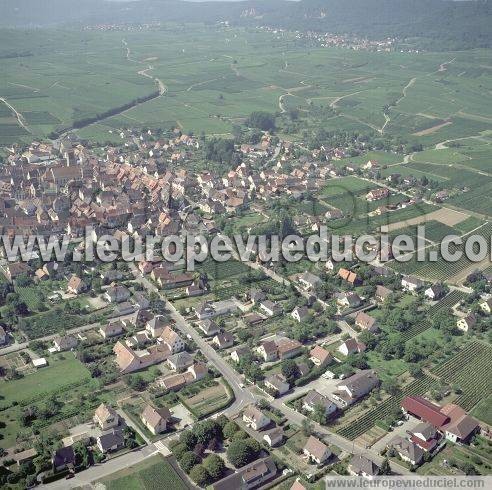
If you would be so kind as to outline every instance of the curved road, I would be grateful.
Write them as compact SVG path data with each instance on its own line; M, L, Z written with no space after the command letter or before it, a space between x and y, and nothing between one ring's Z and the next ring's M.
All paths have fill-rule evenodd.
M207 343L176 309L172 303L168 301L166 297L160 293L158 288L152 284L149 280L141 275L134 263L131 263L131 268L135 276L137 282L143 285L148 291L158 293L165 304L170 313L171 318L175 321L177 327L186 337L190 336L197 345L203 354L224 377L231 387L235 396L235 400L233 404L225 410L225 413L236 413L249 404L254 403L255 399L251 392L246 388L241 387L243 381L239 374Z
M24 129L29 133L31 133L31 132L24 122L24 118L23 118L22 114L17 111L14 106L11 105L5 98L1 97L0 98L0 102L3 102L15 115L20 126Z
M179 313L175 308L148 279L142 277L137 267L132 262L131 267L137 280L149 291L158 293L165 303L176 323L177 328L186 335L190 335L205 355L224 377L231 386L237 399L224 413L235 414L247 405L256 402L255 396L246 388L241 388L242 379L239 375L196 331ZM317 432L322 433L331 442L345 451L351 453L367 454L375 460L380 462L383 458L375 451L357 444L342 437L325 427L315 423ZM275 399L271 404L285 413L288 419L300 425L305 416L283 404L282 399ZM246 261L245 264L256 270L261 270L277 281L287 286L290 282L272 271L255 262ZM399 464L391 462L391 466L395 474L410 474L409 470ZM231 250L236 259L239 257L236 251ZM346 322L338 322L343 332L342 324ZM299 291L300 295L304 293Z

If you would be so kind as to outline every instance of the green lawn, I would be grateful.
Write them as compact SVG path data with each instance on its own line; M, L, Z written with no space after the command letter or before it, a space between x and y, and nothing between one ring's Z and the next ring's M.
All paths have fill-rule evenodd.
M490 475L492 468L492 460L490 456L490 443L483 438L478 438L478 445L475 449L469 446L459 446L448 442L445 449L436 455L431 462L423 464L417 471L418 474L425 475L445 475L461 474L463 473L442 463L445 460L454 460L458 462L473 464L480 474L485 475Z
M20 379L11 381L5 381L0 384L1 400L2 405L10 404L13 402L21 403L35 397L51 393L56 391L63 387L86 379L90 379L90 374L84 365L74 358L73 354L67 353L63 355L64 359L53 357L49 357L49 366L39 370Z
M103 484L107 490L137 490L162 489L187 490L189 487L175 470L168 460L156 455L142 462L115 473L97 482Z
M13 447L11 446L15 445L17 436L24 430L21 426L19 422L19 418L22 410L20 406L16 406L2 412L2 421L6 424L4 428L2 428L0 433L1 435L0 441L1 447L6 448Z
M252 227L261 223L265 221L265 217L255 212L251 212L239 217L233 218L233 222L236 229L247 228Z
M354 157L344 158L338 161L332 162L337 166L341 167L350 164L355 164L361 166L365 164L369 161L377 161L381 165L395 164L403 161L402 155L394 154L389 152L379 151L371 151L361 156Z
M492 395L491 395L481 401L472 411L472 415L482 421L492 426Z
M393 379L399 376L408 370L408 366L406 362L400 359L384 360L378 352L373 351L369 351L367 354L368 362L371 368L374 369L378 372L380 378L384 381L388 379Z

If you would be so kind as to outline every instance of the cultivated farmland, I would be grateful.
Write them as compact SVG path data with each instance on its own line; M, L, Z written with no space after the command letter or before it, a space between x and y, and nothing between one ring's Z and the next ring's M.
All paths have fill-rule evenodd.
M458 290L453 290L434 305L430 307L428 311L428 315L431 316L435 315L438 311L451 308L462 300L466 297L466 293Z
M33 135L41 137L119 107L131 106L77 132L83 137L101 141L119 139L114 129L139 126L178 126L188 131L222 134L231 132L233 124L255 110L281 111L300 108L308 113L319 112L330 103L339 113L324 122L327 131L336 129L383 132L397 136L403 135L428 147L445 140L474 136L491 129L490 110L482 100L480 87L487 82L487 73L475 67L487 64L487 51L451 53L376 53L312 47L308 54L290 33L275 37L271 33L238 29L234 35L227 29L168 25L157 31L124 32L112 31L54 31L48 39L38 32L4 32L0 41L16 51L33 53L30 57L2 59L0 94L18 111L27 130L21 127L11 111L4 106L0 128L1 141L8 142ZM477 169L484 167L484 154L476 154L473 166ZM148 101L137 102L158 90L158 80L162 94ZM439 72L439 66L453 58L453 67ZM475 208L478 204L470 194L466 206ZM397 163L400 159L392 157L382 163ZM383 112L384 106L390 106L385 118Z
M188 490L190 487L182 479L173 466L170 460L162 458L159 454L144 461L117 472L100 481L108 490L118 490L129 489L136 490L152 488L171 488L177 490Z
M429 391L436 384L435 380L428 376L423 375L407 386L397 394L378 404L378 406L368 411L354 421L342 426L336 431L342 436L350 440L355 439L369 430L376 424L376 422L382 420L399 408L401 402L405 396L416 395L422 395Z
M472 409L480 400L492 393L492 381L490 377L490 371L492 368L492 349L489 345L476 341L472 341L464 346L452 359L437 367L432 371L444 381L451 384L456 384L460 387L461 393L455 402L464 409L468 411Z
M430 280L445 280L456 281L463 280L466 276L466 272L471 273L474 269L479 268L480 264L473 262L466 256L464 243L460 245L456 245L449 243L449 250L452 254L462 252L461 258L454 261L448 261L444 260L438 247L433 247L425 251L427 259L431 254L435 254L435 260L417 261L417 254L415 254L410 261L404 262L393 261L390 265L396 270L405 274L414 274ZM490 243L490 239L492 234L492 223L487 223L473 233L484 238L486 243ZM483 262L482 269L486 267L490 264L490 260L485 258Z

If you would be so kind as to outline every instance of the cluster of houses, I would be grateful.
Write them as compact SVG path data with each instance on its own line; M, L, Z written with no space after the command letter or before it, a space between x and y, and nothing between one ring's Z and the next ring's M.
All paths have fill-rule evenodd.
M370 481L380 474L381 468L372 460L360 454L355 454L350 460L347 466L347 471L349 475L362 477ZM318 461L325 462L329 461L331 457L331 453L328 447L321 441L312 435L303 449L303 454L312 461L317 463ZM308 490L297 478L290 488L290 490Z
M99 327L98 332L103 339L107 340L125 335L129 329L133 329L137 325L143 324L145 328L117 342L112 350L116 356L116 363L121 374L127 374L162 362L185 349L186 344L162 315L153 315L149 310L141 309L134 315L117 320L110 321ZM72 350L76 348L79 342L79 336L72 334L59 335L54 338L52 350L59 352Z
M450 403L442 407L433 403L421 396L408 396L403 399L401 406L403 411L406 416L422 421L404 436L398 436L392 439L388 444L389 449L396 452L401 459L413 465L420 465L424 460L426 453L432 456L442 448L445 440L457 443L467 443L481 430L478 421L466 413L460 406Z
M208 368L203 362L195 361L192 355L185 351L186 343L165 319L161 316L156 316L147 322L144 330L123 341L118 341L113 348L116 363L121 374L126 374L138 371L157 364L164 363L175 373L161 377L156 380L157 385L167 391L179 390L184 386L204 378L208 372ZM144 345L149 342L154 342L150 345Z
M164 235L178 232L183 229L192 232L198 229L207 232L207 226L195 212L181 213L179 206L173 206L170 201L183 202L185 193L196 185L196 178L187 171L176 166L178 162L185 160L189 152L197 149L200 143L193 137L181 134L171 139L152 140L145 135L129 137L128 145L120 148L108 147L104 156L96 156L79 142L68 140L51 144L35 143L24 153L13 147L0 174L0 223L5 233L25 235L66 233L73 238L81 237L87 226L92 226L97 235L109 234L121 241L130 236L144 236L148 234Z
M255 438L263 440L269 447L274 448L280 446L285 440L285 435L282 426L276 426L274 422L257 407L250 405L242 412L242 420L255 434ZM319 465L325 465L336 458L334 453L327 444L314 435L310 435L306 441L302 449L303 455L308 463ZM361 455L354 455L351 460L348 466L348 472L353 475L363 476L367 478L372 478L379 474L380 467L369 459ZM320 396L315 397L310 394L307 397L313 405L318 403L322 403ZM291 488L299 489L304 488L297 480Z
M204 213L222 213L226 211L231 213L251 201L252 197L258 200L266 200L287 194L297 199L306 193L320 189L329 173L329 168L320 165L310 160L300 161L298 166L289 173L285 172L284 168L289 160L290 144L282 141L281 148L283 154L279 157L277 165L258 172L255 168L257 149L249 145L241 145L239 149L244 156L243 161L240 165L223 176L215 176L208 172L198 175L197 182L202 194L197 204ZM264 136L261 145L266 149L271 148L269 136Z
M73 445L76 442L81 442L87 446L92 445L104 455L108 455L118 452L126 447L126 442L124 434L124 429L126 425L124 420L117 411L107 404L103 403L94 411L93 422L95 429L67 437L63 441L63 446L53 452L52 457L52 468L55 473L67 470L73 472L76 465L76 456Z
M342 411L356 403L368 395L371 391L379 386L380 382L375 371L371 370L361 370L355 374L337 383L335 388L328 395L324 395L313 389L309 390L302 398L302 409L307 414L313 413L316 410L323 408L325 417L332 419L339 415Z
M121 132L127 146L106 149L104 157L96 156L81 144L67 141L48 144L33 142L26 152L13 148L0 172L0 223L4 234L67 234L74 239L82 237L87 227L93 227L91 239L106 233L121 242L150 234L161 236L190 232L211 234L217 232L213 216L225 213L233 214L248 205L286 195L297 198L321 188L328 178L341 175L340 168L325 161L345 157L343 150L322 148L313 151L313 158L301 157L291 169L292 145L284 141L274 145L271 135L265 134L257 145L240 144L235 150L242 155L242 163L222 176L206 171L194 174L184 165L201 145L195 137L176 132L171 138L152 138L152 133L137 136L131 132ZM172 373L158 378L154 383L164 391L176 391L207 376L208 366L188 352L186 344L168 318L148 312L149 301L145 294L131 291L120 283L124 276L118 269L100 273L105 286L103 297L110 304L117 305L120 313L136 313L136 320L122 319L108 322L97 330L103 339L116 339L113 351L118 372L124 376L163 362ZM479 429L478 422L457 405L438 406L421 397L405 397L402 403L404 413L421 421L409 434L392 439L389 445L404 460L416 466L423 461L425 452L433 454L447 440L466 444ZM302 397L302 410L307 413L323 408L329 418L358 402L380 385L375 370L365 369L339 381L327 396L312 388ZM194 307L197 328L217 350L229 349L230 358L237 364L251 349L245 346L235 347L235 336L218 325L217 318L238 313L238 306L234 300L212 301L207 300ZM141 260L137 268L163 289L181 288L189 298L205 295L209 289L207 278L181 272L166 262ZM94 422L101 432L95 439L95 445L103 455L125 448L124 422L118 412L105 403L95 410ZM271 480L278 472L274 459L266 456L213 484L213 489L255 488ZM253 350L263 363L273 363L297 357L306 350L302 343L282 334L263 339ZM282 427L278 426L256 406L248 406L241 417L252 430L260 432L265 443L272 448L281 445L285 437ZM354 324L357 330L379 333L377 319L361 309L364 301L354 289L335 293L339 308L354 310ZM366 346L356 338L345 338L333 353L318 345L310 347L308 358L316 368L327 368L334 360L334 355L347 356L364 352ZM4 267L5 275L10 282L27 273L39 281L64 277L67 272L62 264L50 262L35 270L25 263L13 262ZM283 314L283 308L260 290L251 290L247 296L256 311L243 316L245 324L252 325ZM170 409L146 405L139 416L142 423L153 436L166 432L174 421ZM433 302L443 298L448 291L439 283L429 287L419 278L406 276L401 279L402 290L413 293L423 290L426 299ZM311 435L302 450L307 460L319 466L334 456L328 445ZM378 465L361 455L355 455L349 465L349 473L372 478L379 473ZM315 295L324 283L319 276L307 271L295 277L302 295ZM292 388L284 375L277 373L265 377L265 391L275 396L282 396ZM70 444L53 453L53 468L57 471L75 467L75 452ZM53 341L53 350L59 352L75 349L80 341L76 335L59 335ZM354 288L363 284L357 271L341 267L336 274L344 285ZM74 296L87 292L88 284L78 275L67 275L67 292ZM457 328L467 332L478 322L475 314L468 312L457 317ZM292 320L301 323L309 320L312 310L307 306L297 306L289 313ZM365 194L367 202L383 201L391 194L387 187L378 187ZM385 303L394 291L378 284L374 299ZM479 306L484 315L492 313L492 297L482 297ZM275 165L257 169L258 159L274 154ZM326 211L325 218L331 220L343 218L343 212L337 208ZM370 161L362 169L367 172L378 172L378 162ZM7 332L0 326L0 345L7 343ZM328 271L335 271L336 264L331 259L325 264ZM143 328L128 336L123 336L136 326ZM303 486L296 481L296 490Z
M243 411L242 418L243 422L254 431L262 433L262 439L271 447L275 447L279 445L283 442L284 438L283 428L280 426L276 426L273 421L256 406L250 405Z
M63 440L63 446L53 452L52 457L52 466L55 473L66 470L74 471L76 463L76 455L72 444L80 442L87 446L91 445L102 454L107 456L122 450L126 447L126 442L124 430L127 426L124 418L112 407L105 403L101 403L94 412L93 419L93 427L89 430L69 436ZM140 414L140 420L149 432L154 435L162 434L170 429L175 420L167 407L156 408L147 403Z
M423 290L425 298L431 302L438 301L447 295L447 290L443 285L438 283L425 288L426 285L424 281L414 276L404 276L401 281L402 289L408 292L415 293L418 291ZM472 312L468 307L465 312L458 308L458 303L454 305L450 305L452 311L456 318L456 327L460 330L466 333L473 329L479 320L476 314ZM491 315L492 311L492 296L484 293L478 302L479 312L486 317ZM492 277L490 277L487 283L492 284Z
M364 51L387 52L394 51L396 47L400 48L398 44L398 39L390 37L378 40L360 38L354 35L346 35L327 32L309 31L305 32L301 31L296 31L296 39L301 40L307 40L311 46L314 42L320 47L333 47L349 49L357 51ZM275 27L263 26L260 28L277 34L283 31ZM325 9L322 9L319 14L320 18L326 17L327 13ZM416 52L411 48L404 48L401 52Z

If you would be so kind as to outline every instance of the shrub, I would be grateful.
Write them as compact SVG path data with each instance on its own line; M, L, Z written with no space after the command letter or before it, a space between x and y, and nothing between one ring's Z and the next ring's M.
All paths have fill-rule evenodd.
M209 480L210 476L206 469L201 464L197 464L199 465L194 466L189 473L190 478L198 485L201 487L205 486Z
M176 458L178 460L181 458L184 453L188 451L188 449L185 444L181 443L179 443L172 446L171 450L173 454Z
M191 431L187 430L187 431L182 432L179 438L179 442L185 445L186 449L189 450L193 449L197 442L197 438L196 437Z
M256 451L257 447L252 442L249 438L244 440L238 440L232 442L227 450L227 456L229 461L237 468L244 466L252 461L256 458L259 451Z
M223 433L224 437L228 439L232 439L233 438L235 433L239 431L239 427L235 422L231 421L229 421L223 428Z
M224 461L217 454L211 454L203 461L203 465L212 479L216 480L220 478L224 473L225 465Z
M192 468L196 465L200 463L200 459L195 453L191 451L186 451L188 452L183 453L180 459L179 458L179 463L182 469L188 474L189 474Z

